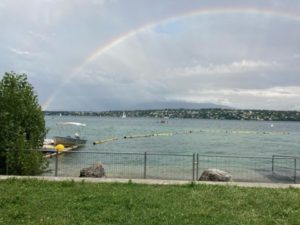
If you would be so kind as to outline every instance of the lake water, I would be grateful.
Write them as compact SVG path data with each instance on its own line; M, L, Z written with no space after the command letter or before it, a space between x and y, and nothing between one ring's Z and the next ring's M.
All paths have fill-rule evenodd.
M169 119L167 123L161 123L160 119L150 118L129 118L75 117L68 116L56 117L46 116L46 126L50 128L47 139L57 135L74 135L77 129L62 129L56 124L62 122L79 122L87 124L83 134L88 141L86 145L78 150L66 153L59 157L58 176L79 176L80 170L97 162L104 164L107 177L136 178L148 178L171 179L190 180L194 175L197 179L203 170L207 168L217 168L232 173L234 180L264 182L277 182L294 181L295 171L299 174L299 170L295 170L295 159L288 158L272 160L272 155L287 155L298 156L300 151L300 122L240 121L220 120L184 119ZM116 138L116 140L101 144L93 145L94 141ZM51 172L47 175L53 175L55 168L55 159L50 159L50 166ZM193 153L199 154L199 159L196 164L193 158ZM124 138L124 136L133 136L137 138ZM147 156L143 155L147 151ZM248 158L243 156L253 156Z
M55 117L46 116L46 126L51 129L46 137L50 138L55 135L73 135L75 131L68 129L60 129L56 124L60 122L69 122L67 121L79 122L88 124L82 133L88 141L83 150L118 152L148 152L171 153L195 153L225 155L236 155L269 156L274 154L295 155L299 155L300 151L300 122L294 122L238 121L224 120L181 119L169 119L167 123L160 123L160 119L150 118L124 118L82 117L73 117L69 116ZM93 145L93 141L110 139L117 136L118 140L103 144ZM124 139L124 136L147 135L150 134L159 134L156 136Z

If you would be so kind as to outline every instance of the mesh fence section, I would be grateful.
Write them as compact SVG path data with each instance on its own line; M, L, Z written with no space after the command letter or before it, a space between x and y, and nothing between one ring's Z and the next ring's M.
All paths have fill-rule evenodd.
M194 171L193 170L193 156L189 155L164 154L147 154L146 168L146 172L147 178L156 179L164 179L185 180L192 180Z
M110 178L144 179L161 179L184 180L198 180L205 169L218 169L230 173L234 181L259 182L274 182L297 183L300 172L300 157L275 155L268 157L236 156L217 155L189 154L150 153L145 152L141 153L127 153L107 152L85 151L65 151L67 152L46 151L43 156L48 159L48 167L43 174L43 176L80 177L80 171L86 168L101 164L104 167L105 177Z
M218 169L230 173L234 181L247 181L252 182L250 181L263 182L272 182L272 162L271 158L259 157L247 157L225 156L218 156L202 155L198 155L197 178L200 178L203 171L207 169Z
M299 175L299 170L297 167L298 162L299 164L299 159L298 157L284 156L279 156L275 155L272 157L273 163L273 168L272 166L273 176L276 177L278 179L288 179L295 182L296 183L297 182L297 178Z
M115 153L93 152L69 152L59 159L58 176L71 176L78 177L82 169L90 167L96 164L100 164L103 165L106 177L115 178L143 178L143 164L144 166L143 158L143 154L133 153Z

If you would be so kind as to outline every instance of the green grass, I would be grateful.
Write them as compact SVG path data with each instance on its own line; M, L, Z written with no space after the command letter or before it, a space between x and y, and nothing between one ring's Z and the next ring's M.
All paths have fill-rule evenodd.
M221 224L232 225L255 224L264 225L285 225L300 225L300 189L284 189L245 188L229 186L203 185L167 186L152 185L143 185L130 183L126 184L118 184L74 182L56 182L32 180L24 180L10 179L0 181L0 224L54 224L58 225L65 224L117 224L124 225L128 224L145 225L150 224L161 225L166 224L175 225L207 224L216 225Z

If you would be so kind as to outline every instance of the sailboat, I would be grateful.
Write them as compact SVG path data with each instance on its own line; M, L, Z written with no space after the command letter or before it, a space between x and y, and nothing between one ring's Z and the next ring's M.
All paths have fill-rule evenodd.
M126 118L126 115L124 111L122 117L122 118Z

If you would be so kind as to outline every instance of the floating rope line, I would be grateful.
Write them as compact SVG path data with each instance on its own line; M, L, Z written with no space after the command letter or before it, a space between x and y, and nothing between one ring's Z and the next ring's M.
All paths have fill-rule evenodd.
M264 131L259 131L241 130L215 130L201 129L203 130L199 130L191 131L191 133L199 133L203 132L210 133L217 133L234 134L252 134L275 135L288 135L291 133L287 132L282 132Z
M103 140L94 141L93 144L93 145L107 143L107 142L111 142L119 139L116 137L112 137L114 138L111 138Z
M252 134L271 135L288 135L291 133L287 132L277 132L259 131L239 130L214 130L202 129L200 130L192 130L180 132L172 132L156 133L148 134L132 135L128 135L124 136L121 138L115 137L107 139L95 141L94 140L93 145L106 143L109 142L124 139L147 138L148 137L168 136L188 134L199 133L215 133L234 134L243 134L250 135L248 134L254 135Z

